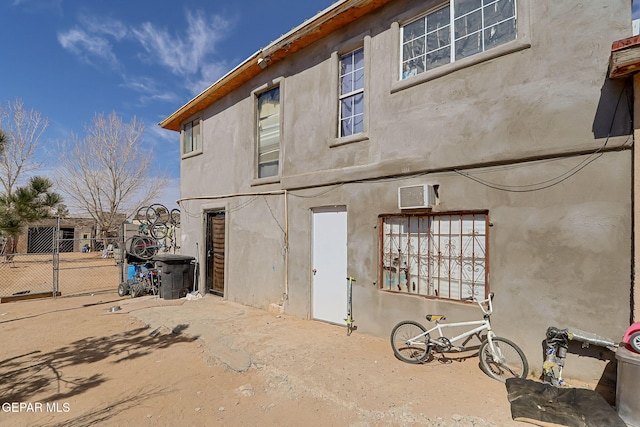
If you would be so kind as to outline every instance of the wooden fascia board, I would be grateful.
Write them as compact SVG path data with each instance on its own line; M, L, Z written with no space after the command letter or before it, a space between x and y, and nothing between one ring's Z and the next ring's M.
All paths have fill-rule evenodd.
M184 120L208 107L259 74L263 70L258 64L258 58L266 59L268 64L279 61L365 15L394 0L361 0L351 1L347 0L335 4L317 15L308 22L302 24L247 59L237 67L164 120L158 124L168 130L180 131L180 126Z
M221 78L215 83L164 120L158 124L168 130L180 131L181 123L189 117L201 111L209 106L260 73L261 69L257 64L258 53L256 53L229 73Z
M640 71L640 36L633 37L617 41L613 43L609 67L609 76L611 79L618 78L623 78Z
M327 11L323 14L318 15L311 24L299 26L293 30L262 50L262 56L269 59L273 62L280 60L313 43L321 39L386 4L393 0L358 0L360 1L344 2Z

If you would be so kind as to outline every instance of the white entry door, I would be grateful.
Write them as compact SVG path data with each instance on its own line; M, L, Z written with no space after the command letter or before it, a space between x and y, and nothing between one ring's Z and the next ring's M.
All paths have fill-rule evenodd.
M313 236L312 289L312 317L315 319L343 325L347 314L347 214L346 207L313 209Z

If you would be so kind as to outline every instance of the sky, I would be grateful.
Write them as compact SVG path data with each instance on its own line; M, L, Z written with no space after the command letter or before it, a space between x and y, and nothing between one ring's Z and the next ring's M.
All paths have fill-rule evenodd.
M166 176L170 180L158 201L176 208L175 202L179 197L179 133L159 128L159 123L251 55L332 4L333 0L238 0L232 1L206 0L0 0L0 102L3 106L20 98L27 109L37 110L50 121L43 138L41 154L58 141L69 140L72 134L83 136L85 128L97 114L117 113L126 124L134 117L145 125L143 147L155 157L153 176ZM55 167L53 156L42 155L43 169Z

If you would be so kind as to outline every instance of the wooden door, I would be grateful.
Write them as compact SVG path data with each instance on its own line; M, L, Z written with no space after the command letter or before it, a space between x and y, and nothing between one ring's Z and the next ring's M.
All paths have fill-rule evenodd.
M220 296L224 296L224 278L225 256L225 211L211 212L207 213L207 245L206 250L207 264L206 279L207 289L211 292Z

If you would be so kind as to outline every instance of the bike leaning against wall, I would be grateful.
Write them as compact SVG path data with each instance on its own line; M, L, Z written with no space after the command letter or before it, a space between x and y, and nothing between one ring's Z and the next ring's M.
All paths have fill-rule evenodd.
M493 311L492 301L495 294L491 293L486 300L477 300L474 296L467 300L477 303L483 314L483 320L448 323L442 323L447 319L445 315L427 314L426 318L429 322L433 321L436 325L428 330L421 324L411 320L402 321L393 328L391 334L391 345L396 357L402 361L409 363L422 363L427 362L432 351L443 353L455 351L460 352L470 350L466 345L474 336L481 340L478 353L482 370L491 377L504 383L508 378L526 378L528 374L528 362L522 350L514 343L508 339L496 336L491 327L490 318ZM470 327L472 328L456 336L450 337L445 336L444 330L448 328L459 328Z

